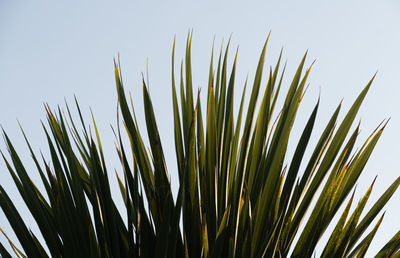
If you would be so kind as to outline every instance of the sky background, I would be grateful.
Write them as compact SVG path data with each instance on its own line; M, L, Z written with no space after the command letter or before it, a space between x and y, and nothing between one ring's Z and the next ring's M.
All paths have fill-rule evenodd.
M377 174L378 178L369 201L367 209L400 174L399 162L400 124L399 80L400 62L400 2L395 0L379 1L304 1L259 1L248 3L237 1L201 1L201 4L190 1L139 2L73 1L58 2L54 1L19 1L1 0L0 8L0 123L14 143L35 182L40 181L17 123L21 123L36 153L48 153L40 120L45 121L44 102L54 108L60 105L63 109L65 99L72 107L74 94L78 99L86 119L90 119L90 107L99 127L109 172L121 170L114 147L114 138L110 125L116 125L116 104L117 100L113 70L113 57L120 55L125 87L132 93L139 124L145 124L142 107L141 74L148 67L151 94L167 162L173 183L176 190L176 164L173 138L171 88L171 53L173 40L176 35L176 64L182 59L188 30L193 29L192 58L194 86L206 89L210 54L214 37L216 49L232 35L230 61L236 48L239 47L236 87L236 93L241 93L246 75L252 81L260 52L267 35L271 31L267 54L266 67L276 62L279 51L283 47L283 58L289 62L283 89L284 94L303 54L308 50L307 66L316 60L309 79L310 85L299 111L292 135L296 141L313 106L321 93L321 103L316 125L310 146L314 146L318 137L338 103L343 99L342 118L344 113L377 70L378 73L355 122L362 121L358 147L383 119L392 117L357 185L356 200L360 199ZM400 228L400 191L398 191L386 206L386 215L368 254L376 253ZM26 219L26 224L38 233L35 223L30 217L2 161L0 165L0 184L7 190ZM14 238L4 214L0 210L0 226ZM6 151L4 142L0 140L0 150ZM118 187L113 172L111 184ZM116 201L122 203L115 187ZM0 241L6 245L5 238L0 235ZM293 152L293 141L288 153ZM143 134L146 128L140 127ZM201 99L205 98L203 89Z

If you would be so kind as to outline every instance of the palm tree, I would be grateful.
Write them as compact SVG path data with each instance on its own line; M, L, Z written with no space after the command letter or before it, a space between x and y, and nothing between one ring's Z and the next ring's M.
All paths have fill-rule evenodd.
M370 209L361 216L373 187L373 182L357 205L353 204L356 183L387 123L382 123L364 142L359 150L354 150L360 125L351 131L353 122L373 80L368 82L342 120L338 121L341 103L334 111L314 147L309 144L319 105L317 101L299 138L292 157L287 157L288 143L298 108L301 103L312 64L305 68L307 52L303 57L288 88L283 106L275 112L285 70L281 63L281 53L274 68L264 73L263 69L268 39L262 49L251 90L248 106L244 104L247 80L242 94L238 115L234 115L234 89L236 72L237 52L230 71L227 64L229 44L219 54L214 68L214 49L211 54L206 106L203 110L199 97L194 98L191 63L191 34L189 34L177 86L174 69L175 43L172 52L172 101L177 171L168 172L151 99L147 86L143 80L144 111L150 149L146 147L135 116L133 103L128 103L122 79L119 60L114 64L119 110L117 117L122 120L114 131L117 143L117 151L122 167L118 181L126 209L119 210L111 194L106 163L99 134L94 118L92 122L93 133L87 126L76 101L80 127L75 121L68 105L65 112L46 107L48 125L44 129L50 153L50 161L36 155L23 133L45 189L42 193L29 177L30 171L24 166L7 134L3 132L10 157L2 156L22 197L38 226L43 239L39 241L36 233L29 229L5 190L0 185L0 205L20 244L9 241L14 255L20 257L285 257L309 257L316 253L315 248L322 236L327 235L328 241L318 254L324 257L363 257L367 250L383 218L382 209L400 184L399 176ZM400 256L400 231L378 252L377 257ZM179 188L176 198L172 194L169 173L178 173ZM0 242L0 254L4 257L12 256ZM327 226L336 222L333 232L328 235ZM262 75L267 75L268 79L262 88ZM122 139L125 133L129 142ZM260 98L259 109L255 106Z

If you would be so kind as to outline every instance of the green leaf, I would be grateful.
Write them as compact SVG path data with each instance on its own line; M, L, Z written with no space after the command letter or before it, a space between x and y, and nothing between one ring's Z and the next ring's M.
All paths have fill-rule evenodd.
M390 257L396 253L400 248L400 231L398 231L388 242L378 253L376 256L377 258Z
M369 210L367 213L360 222L355 229L349 245L352 246L357 242L360 237L365 231L372 221L382 209L390 198L394 193L398 187L400 183L400 177L398 177L392 184L381 196Z

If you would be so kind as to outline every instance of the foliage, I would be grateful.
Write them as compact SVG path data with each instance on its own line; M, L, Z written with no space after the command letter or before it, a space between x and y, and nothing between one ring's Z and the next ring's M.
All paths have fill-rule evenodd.
M379 125L358 151L353 151L359 131L359 125L351 132L351 126L373 80L368 82L341 122L337 121L341 104L334 111L316 145L312 147L308 145L313 130L319 105L318 99L297 142L294 154L286 166L288 142L311 68L304 68L307 52L303 57L288 89L283 105L274 119L274 113L286 67L281 68L281 54L274 67L267 72L263 70L268 39L263 47L255 74L248 106L244 107L246 85L243 90L237 118L234 114L234 88L236 72L237 52L229 73L227 64L229 44L219 54L215 69L213 51L211 56L207 94L207 104L203 110L198 95L194 102L191 62L191 34L186 43L185 61L181 66L178 89L176 84L175 73L172 69L172 94L174 131L179 187L177 197L173 198L168 172L151 99L146 85L143 80L144 113L150 147L148 151L138 127L132 103L128 103L121 75L119 60L115 67L119 112L125 127L116 129L117 151L122 166L123 178L117 177L126 210L118 210L111 194L106 162L96 124L93 118L94 138L86 125L77 102L76 105L83 131L78 129L67 105L67 113L46 107L48 127L43 126L50 153L50 161L36 155L26 140L46 192L39 191L30 177L7 134L3 131L10 158L3 157L14 182L40 230L44 243L27 226L5 190L0 185L0 205L17 237L22 250L9 240L16 257L271 257L311 257L315 252L315 247L336 215L341 215L322 252L321 257L360 257L364 256L384 216L381 211L400 183L400 177L390 186L372 207L361 216L372 190L373 183L358 204L351 210L356 183L386 125ZM399 232L382 249L378 256L399 255L400 242ZM0 243L0 255L10 257L4 246ZM268 78L262 94L262 77L266 72ZM368 234L364 234L378 215L379 219ZM128 136L129 142L123 142L122 131ZM175 43L172 55L172 68L174 67ZM344 206L343 213L338 214L339 209ZM305 155L307 148L311 155Z

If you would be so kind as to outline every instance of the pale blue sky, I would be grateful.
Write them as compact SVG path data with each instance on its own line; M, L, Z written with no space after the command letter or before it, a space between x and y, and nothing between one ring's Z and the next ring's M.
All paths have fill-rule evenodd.
M176 60L183 58L186 36L189 29L193 29L193 77L195 85L204 88L207 80L208 64L214 35L217 47L232 34L232 53L239 45L238 68L236 92L240 92L247 74L252 78L263 42L271 30L270 43L267 52L267 65L275 62L281 47L284 47L284 58L288 60L287 83L305 50L309 50L308 65L316 58L316 63L310 76L310 86L299 112L308 114L321 90L321 107L317 118L318 124L314 133L315 138L340 100L344 98L343 111L347 109L360 91L378 69L378 74L358 116L362 120L360 140L364 140L384 118L392 117L359 181L356 195L359 199L374 177L379 175L368 207L400 173L398 162L400 155L400 101L399 77L400 65L400 1L332 1L328 4L321 1L260 1L249 3L234 1L201 1L201 4L187 1L167 1L160 3L135 3L103 1L66 1L62 3L52 1L24 2L1 0L0 8L0 123L10 136L28 167L32 169L32 178L39 180L19 130L17 119L21 122L35 150L47 152L40 121L45 119L43 103L47 102L53 107L64 104L64 97L71 105L75 94L88 120L90 106L100 128L110 173L120 169L113 146L114 140L109 124L115 125L116 99L112 58L120 52L125 86L132 92L139 123L144 124L140 83L141 73L146 71L146 59L149 67L150 89L165 151L170 174L174 182L176 164L173 143L170 82L172 41L175 34L177 39ZM398 220L400 213L400 190L393 197L386 207L387 213L370 251L377 251L400 227ZM2 161L0 163L0 183L9 191L15 194L15 188ZM0 210L0 226L10 232L4 216ZM300 128L304 125L304 117L300 115L295 127ZM26 212L17 194L15 195L16 205ZM35 224L27 214L26 223L35 230ZM6 145L1 141L0 148L4 151ZM295 131L292 137L297 138L300 132Z

